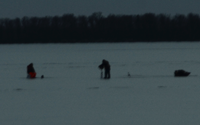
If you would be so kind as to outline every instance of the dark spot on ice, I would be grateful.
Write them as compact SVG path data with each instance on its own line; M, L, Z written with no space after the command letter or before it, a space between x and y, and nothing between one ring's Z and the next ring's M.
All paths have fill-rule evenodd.
M128 71L128 77L131 77L130 73Z
M13 90L17 91L22 91L24 89L20 88L18 88Z
M167 86L158 86L158 88L167 88Z
M42 75L41 78L42 80L44 77L44 75Z

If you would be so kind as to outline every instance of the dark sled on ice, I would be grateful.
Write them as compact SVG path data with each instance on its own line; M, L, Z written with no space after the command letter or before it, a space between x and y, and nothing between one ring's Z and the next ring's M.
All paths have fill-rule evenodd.
M185 77L190 75L190 72L189 72L182 70L175 70L174 72L174 76L177 77Z

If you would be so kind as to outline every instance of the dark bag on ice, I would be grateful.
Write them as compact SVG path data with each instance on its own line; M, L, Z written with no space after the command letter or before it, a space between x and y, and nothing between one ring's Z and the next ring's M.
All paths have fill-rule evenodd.
M183 70L175 70L174 75L175 76L187 76L191 73Z

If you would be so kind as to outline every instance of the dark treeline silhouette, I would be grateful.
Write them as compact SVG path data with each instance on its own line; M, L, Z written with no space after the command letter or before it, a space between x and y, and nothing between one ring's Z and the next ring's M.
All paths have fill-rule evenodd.
M113 15L111 14L105 17L100 12L96 12L89 16L75 16L72 14L66 14L62 16L46 17L27 17L12 19L0 19L0 43L64 43L87 42L129 42L152 41L200 41L200 19L199 15L191 13L187 15L183 15L179 14L172 16L164 14L158 14L148 13L141 15Z

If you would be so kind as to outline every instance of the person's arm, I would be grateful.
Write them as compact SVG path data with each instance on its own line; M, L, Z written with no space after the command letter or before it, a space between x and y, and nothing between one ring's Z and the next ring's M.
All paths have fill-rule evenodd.
M102 64L98 66L101 70L102 69L104 68L104 65Z

